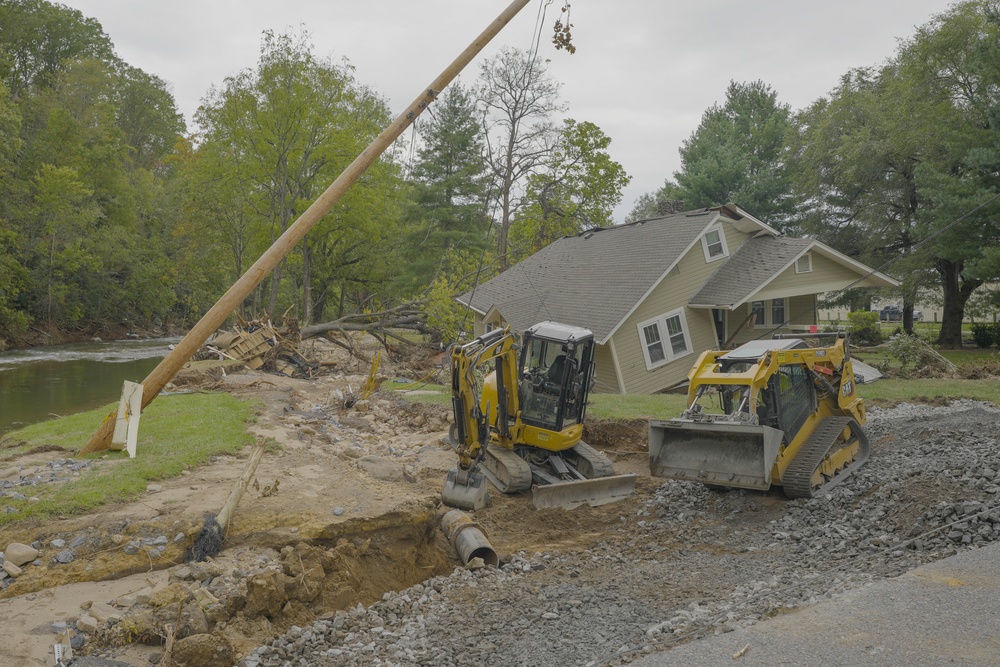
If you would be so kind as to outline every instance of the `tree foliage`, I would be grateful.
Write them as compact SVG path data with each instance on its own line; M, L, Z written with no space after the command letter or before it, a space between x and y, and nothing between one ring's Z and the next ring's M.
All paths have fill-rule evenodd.
M184 125L164 82L120 61L98 23L69 8L39 0L17 0L0 5L0 202L0 341L18 342L30 327L69 331L102 331L168 321L177 301L174 285L183 280L171 261L178 249L172 237L178 209L166 196L167 173L162 167Z
M897 56L881 67L856 70L845 75L839 87L796 117L797 132L793 144L796 189L805 205L804 227L845 252L879 266L892 261L890 272L903 277L904 327L911 332L913 303L919 290L936 282L944 296L944 312L939 344L951 347L961 346L961 324L965 306L976 287L1000 274L1000 266L990 260L990 249L997 246L996 206L978 211L960 225L950 225L997 193L995 148L998 140L989 116L997 97L1000 60L996 55L999 34L990 3L980 0L958 3L918 30L914 38L901 45Z
M486 215L486 198L487 178L481 121L472 92L457 83L453 83L428 110L428 119L419 126L421 143L410 176L409 197L404 216L406 229L401 248L402 265L399 269L399 288L403 294L416 294L424 290L442 273L455 270L447 262L451 250L471 250L481 252L487 240L490 225Z
M221 88L211 91L198 113L198 122L204 129L201 150L207 159L197 183L212 189L209 198L220 197L232 209L223 222L229 234L237 235L227 243L240 266L247 252L255 256L270 246L352 161L389 120L384 100L355 81L351 65L317 58L307 35L264 33L258 65L226 79ZM379 251L393 236L389 223L398 219L392 209L399 201L387 196L395 190L396 167L385 160L371 168L368 173L317 226L296 251L276 268L263 291L258 291L254 302L273 316L294 307L305 322L311 322L337 295L328 288L338 285L344 290L353 285L370 294L372 281L377 281Z
M792 212L789 181L784 161L785 136L789 126L790 108L777 102L777 93L760 80L749 83L731 82L727 90L725 104L713 105L703 115L700 125L680 149L682 169L673 175L684 196L685 203L693 207L711 206L735 202L762 219L776 225L782 224Z
M550 156L543 170L529 177L524 207L520 211L511 232L511 245L516 259L522 259L536 252L558 238L592 228L612 225L612 211L621 200L622 190L631 179L620 164L613 160L608 152L611 140L598 126L590 122L566 119Z

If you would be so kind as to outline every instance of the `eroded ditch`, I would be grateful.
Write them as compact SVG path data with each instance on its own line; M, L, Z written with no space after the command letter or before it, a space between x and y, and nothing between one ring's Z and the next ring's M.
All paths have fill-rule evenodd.
M53 630L69 627L90 630L89 634L77 634L76 653L141 663L162 653L169 640L175 665L230 665L253 647L295 626L334 616L337 612L379 601L386 592L402 590L422 581L451 572L459 563L440 527L443 511L430 501L411 510L331 523L317 535L306 539L277 532L241 535L226 542L226 548L218 557L202 562L183 563L183 544L170 544L161 559L140 558L122 553L114 524L94 530L90 545L93 551L81 551L78 559L69 565L38 566L26 571L25 577L3 592L3 597L46 595L46 589L78 583L121 579L135 582L126 593L112 599L78 600L84 608L68 609L56 616ZM131 535L144 532L141 526L133 525ZM57 643L56 636L41 641Z

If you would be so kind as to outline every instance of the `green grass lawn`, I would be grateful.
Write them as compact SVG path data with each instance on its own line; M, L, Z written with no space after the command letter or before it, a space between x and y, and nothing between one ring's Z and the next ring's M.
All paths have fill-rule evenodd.
M136 458L129 461L127 452L107 451L94 453L77 459L104 459L101 464L84 469L79 477L65 482L13 489L27 496L37 496L38 502L0 498L0 526L16 521L35 520L84 512L107 503L132 500L145 490L148 483L176 476L183 470L206 462L210 456L237 451L254 440L245 427L254 419L254 404L225 393L199 393L161 396L143 412L140 424ZM77 458L76 453L88 440L108 413L116 408L116 404L110 406L29 426L5 435L0 441L0 469L18 465L18 455L37 448L56 446L66 449L65 457Z
M885 379L859 386L859 393L872 405L890 405L902 402L919 402L949 400L964 398L986 401L1000 405L1000 382L992 380L936 379ZM592 419L666 419L679 415L686 407L686 394L625 395L592 393L586 416ZM411 388L420 392L399 391L396 395L406 400L417 402L450 405L450 387L429 384ZM972 363L979 351L970 349L965 356L955 355L959 361ZM880 358L875 355L860 355L873 365ZM383 384L383 390L391 385Z

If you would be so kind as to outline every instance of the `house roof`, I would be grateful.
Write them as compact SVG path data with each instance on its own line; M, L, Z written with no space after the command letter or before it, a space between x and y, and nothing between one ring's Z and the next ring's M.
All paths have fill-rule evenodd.
M591 329L598 344L605 344L626 319L660 283L709 227L721 219L730 222L741 232L757 235L746 242L711 276L688 304L695 307L736 307L753 296L807 251L816 251L864 276L869 268L815 240L781 237L778 232L736 205L684 212L612 227L589 230L575 236L563 237L496 277L456 298L482 315L489 313L500 314L518 332L540 322L551 321ZM876 271L864 284L897 285L896 281Z
M588 328L593 332L598 343L604 343L638 303L656 286L707 228L724 214L718 209L702 209L613 227L590 230L575 236L561 238L493 279L457 298L481 314L496 306L515 329L521 331L538 322L549 320Z
M815 252L857 272L864 281L865 286L897 286L899 282L877 271L872 272L868 267L813 239L773 236L758 236L747 241L715 272L689 301L689 305L696 307L734 308L749 300L773 279L783 272L807 252Z
M737 249L727 261L715 272L689 301L691 306L734 306L742 302L763 284L782 271L793 261L807 250L813 243L812 239L766 236L750 239Z

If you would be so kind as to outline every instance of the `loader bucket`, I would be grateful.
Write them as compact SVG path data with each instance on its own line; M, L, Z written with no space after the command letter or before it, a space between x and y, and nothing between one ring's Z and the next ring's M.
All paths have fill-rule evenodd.
M767 490L771 484L771 471L779 450L783 434L780 430L766 426L725 422L698 422L677 419L664 421L654 420L649 422L649 450L651 475L660 477L701 482L705 484L748 489Z
M570 509L585 504L592 506L597 506L613 502L634 495L636 474L626 474L584 480L532 486L532 504L536 509L557 508Z

